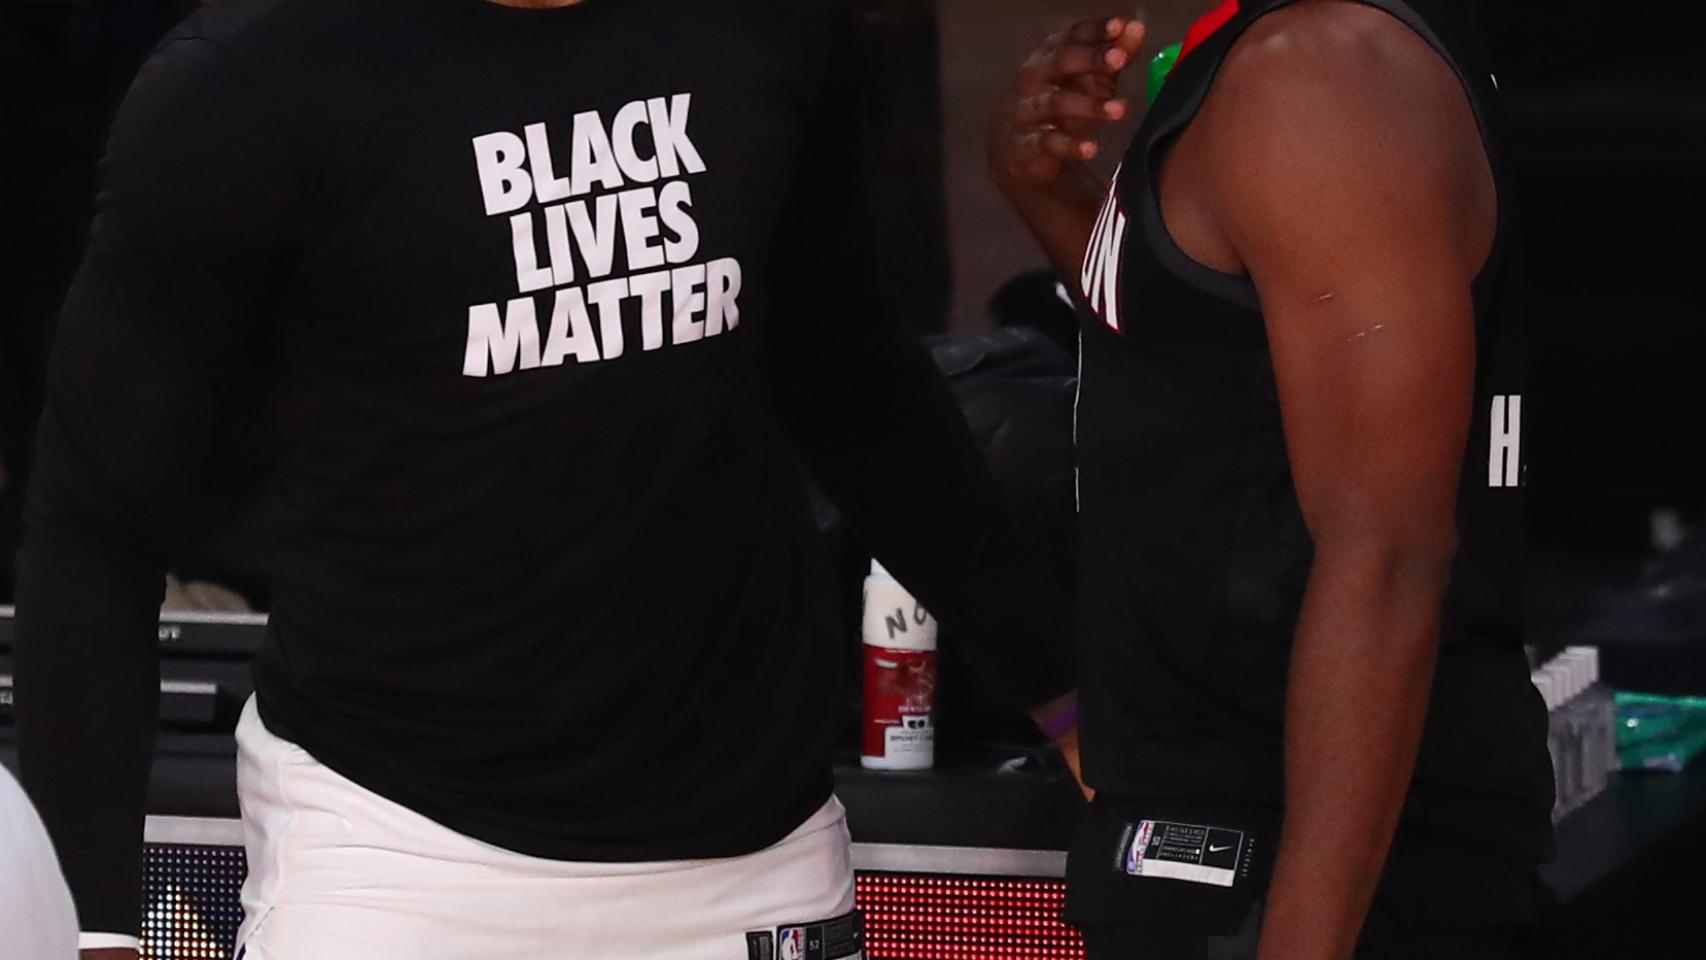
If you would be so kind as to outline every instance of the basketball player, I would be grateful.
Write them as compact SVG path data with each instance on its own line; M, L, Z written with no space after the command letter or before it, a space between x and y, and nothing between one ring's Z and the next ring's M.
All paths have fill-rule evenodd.
M249 867L239 948L250 960L676 960L773 955L803 941L826 960L860 954L846 826L830 785L841 628L795 455L804 461L890 568L961 634L1023 653L1063 629L1010 558L998 492L929 357L876 302L854 236L857 150L834 137L854 115L831 87L847 32L836 3L771 0L710 4L678 0L220 0L171 35L140 74L113 129L90 250L67 303L51 372L19 592L17 705L23 774L60 848L89 949L135 957L144 810L157 694L161 558L229 409L259 393L270 412L273 457L287 507L267 639L236 738ZM1065 691L1067 680L1030 667L1002 674L1010 698L1036 705Z
M1097 797L1072 851L1068 916L1083 927L1092 958L1506 957L1537 909L1537 865L1549 852L1551 783L1543 715L1520 644L1520 328L1509 297L1515 220L1502 165L1494 81L1455 0L1227 0L1198 23L1111 183L1095 183L1085 167L1096 125L1126 112L1113 82L1135 57L1142 30L1119 19L1082 24L1047 44L1027 65L992 142L994 176L1082 296L1082 361L1077 442L1080 471L1084 775Z

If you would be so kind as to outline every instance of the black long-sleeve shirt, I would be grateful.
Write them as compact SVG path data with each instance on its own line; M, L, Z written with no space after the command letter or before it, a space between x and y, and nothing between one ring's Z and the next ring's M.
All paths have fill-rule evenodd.
M802 459L893 569L942 617L995 649L1064 642L1068 626L1019 578L996 491L926 354L874 304L851 224L854 153L827 134L850 124L833 97L842 20L833 3L597 0L554 10L521 10L474 0L221 0L177 31L145 66L115 125L88 256L68 300L52 367L20 580L16 693L23 773L53 833L88 931L131 932L138 922L139 841L158 683L153 636L165 545L228 409L257 393L269 409L270 446L287 506L268 641L256 667L262 719L336 771L468 835L532 855L590 861L738 855L777 840L827 798L838 625L795 459ZM1070 685L1043 670L996 672L1010 697L1037 703Z

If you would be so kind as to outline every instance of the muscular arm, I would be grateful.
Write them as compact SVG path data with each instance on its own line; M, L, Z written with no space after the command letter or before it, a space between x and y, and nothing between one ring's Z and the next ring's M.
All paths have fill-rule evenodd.
M234 392L249 378L249 344L299 205L271 117L220 47L201 39L171 41L143 68L113 127L89 250L66 302L49 374L48 400L30 492L17 598L16 705L22 778L50 831L78 909L86 946L112 946L136 935L140 924L142 831L157 706L158 666L155 634L163 588L164 556L175 522Z
M1267 322L1295 486L1316 550L1292 652L1285 726L1286 813L1261 942L1262 960L1349 958L1377 884L1410 782L1427 708L1443 598L1455 546L1455 497L1470 422L1475 346L1471 284L1491 245L1495 219L1491 177L1472 114L1458 80L1420 38L1377 12L1343 3L1298 7L1258 24L1231 55L1200 119L1206 150L1226 159L1207 180L1210 212L1256 285Z

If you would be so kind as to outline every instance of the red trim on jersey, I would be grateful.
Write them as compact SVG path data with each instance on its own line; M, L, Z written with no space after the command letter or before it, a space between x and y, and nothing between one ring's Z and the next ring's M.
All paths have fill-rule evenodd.
M1175 62L1174 68L1198 46L1233 19L1240 11L1239 0L1226 0L1220 6L1197 20L1187 32L1178 58Z

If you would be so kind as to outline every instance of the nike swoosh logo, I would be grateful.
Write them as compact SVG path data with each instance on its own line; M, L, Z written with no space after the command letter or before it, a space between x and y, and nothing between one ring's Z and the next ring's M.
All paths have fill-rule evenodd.
M1217 847L1212 845L1208 847L1208 852L1213 853L1223 852L1232 849L1232 845L1221 846Z

